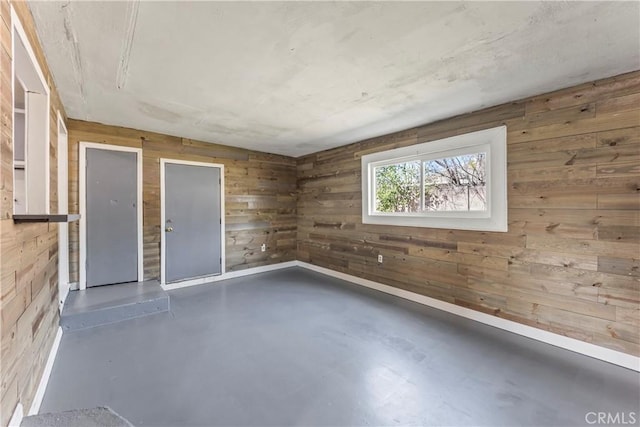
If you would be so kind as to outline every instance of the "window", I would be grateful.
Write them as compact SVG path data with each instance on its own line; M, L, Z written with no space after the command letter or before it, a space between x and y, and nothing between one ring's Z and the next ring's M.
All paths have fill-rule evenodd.
M362 159L363 193L363 223L491 231L507 231L506 170L506 126L494 128L412 146L366 155Z
M49 98L49 88L25 32L15 11L11 9L12 21L13 95L13 157L14 199L13 208L14 214L49 214Z

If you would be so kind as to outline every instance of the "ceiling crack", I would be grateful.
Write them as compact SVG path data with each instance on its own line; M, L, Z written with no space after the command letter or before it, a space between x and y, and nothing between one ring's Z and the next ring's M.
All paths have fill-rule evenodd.
M72 24L72 17L71 2L69 1L61 6L61 11L63 15L63 21L66 38L71 44L72 66L74 79L77 85L82 103L84 107L84 119L89 120L88 111L89 111L85 92L83 73L83 69L79 44L75 29Z
M118 66L116 81L117 89L123 89L125 85L128 74L129 61L136 27L139 5L139 0L129 1L127 7L128 23L123 40L121 57Z

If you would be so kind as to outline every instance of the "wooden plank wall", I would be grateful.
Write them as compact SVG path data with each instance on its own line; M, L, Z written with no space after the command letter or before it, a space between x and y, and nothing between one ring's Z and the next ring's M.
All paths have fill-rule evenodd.
M28 411L32 402L58 327L57 280L58 245L57 225L44 223L24 224L14 224L12 219L13 203L13 170L11 64L11 24L10 3L6 0L0 0L0 188L0 266L0 320L1 344L0 367L1 372L0 393L0 425L6 426L19 400L23 404L24 410ZM65 117L63 109L35 31L33 20L26 2L16 0L13 5L24 27L51 90L50 135L50 205L52 214L57 212L57 110Z
M298 260L394 286L633 355L640 355L640 216L640 71L449 119L409 130L298 158ZM508 198L509 232L495 233L361 224L361 155L433 140L500 125L508 125ZM384 264L377 265L377 254L384 254Z
M142 147L144 152L144 232L145 278L159 277L159 157L224 163L226 175L227 265L228 271L297 259L395 286L634 355L639 355L640 240L640 72L636 72L505 105L296 159L208 144L147 132L69 120L70 212L78 212L78 140ZM437 139L505 123L508 127L509 233L490 233L365 225L360 220L360 157L366 153ZM29 409L57 328L57 225L12 223L12 126L10 2L0 0L0 408L0 425L6 425L18 401ZM56 112L62 108L25 2L14 3L51 87L50 193L52 213L57 207ZM72 227L71 280L77 280L78 224ZM378 266L375 260L378 253L385 255L385 262ZM269 247L264 254L258 250L263 242Z
M69 146L70 212L79 213L78 171L79 141L92 142L143 148L143 199L144 279L157 279L160 275L160 158L167 158L225 164L226 272L294 260L296 255L296 162L294 158L269 154L142 131L75 120L68 120ZM71 265L70 272L72 282L78 280L78 224L74 224L70 230ZM264 242L268 246L265 252L260 252L260 247Z

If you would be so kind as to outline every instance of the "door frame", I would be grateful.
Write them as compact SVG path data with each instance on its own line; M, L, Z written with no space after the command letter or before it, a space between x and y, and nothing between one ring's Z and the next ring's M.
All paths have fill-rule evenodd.
M57 113L57 162L58 172L57 180L58 201L57 212L60 214L68 214L68 164L68 131L60 112L59 110ZM65 222L60 222L58 229L58 286L59 310L61 312L70 288L69 279L69 224ZM63 242L62 235L66 230L66 246ZM64 198L66 203L62 202Z
M80 220L79 247L80 251L79 262L79 289L82 290L86 289L86 255L87 257L86 236L87 233L86 226L86 159L87 149L100 149L110 151L133 152L137 154L136 162L137 166L137 250L138 283L142 281L144 277L143 254L143 169L142 149L138 148L99 143L80 141L79 146L79 200Z
M221 222L220 226L221 246L221 271L219 275L213 275L209 277L218 277L225 274L225 249L226 245L225 224L225 191L224 168L223 164L182 160L166 158L160 158L160 188L161 210L161 220L160 229L161 233L160 276L161 285L166 285L166 240L165 223L166 219L165 214L165 164L172 164L211 167L220 169L220 214ZM183 280L191 280L191 278L187 278Z

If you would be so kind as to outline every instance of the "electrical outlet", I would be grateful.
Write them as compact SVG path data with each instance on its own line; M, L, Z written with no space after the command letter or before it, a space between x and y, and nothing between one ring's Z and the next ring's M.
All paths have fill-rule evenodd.
M383 261L383 255L379 254L378 257L377 261L379 262L377 263L382 263Z
M263 243L261 246L261 252L265 252L266 250L266 244Z

